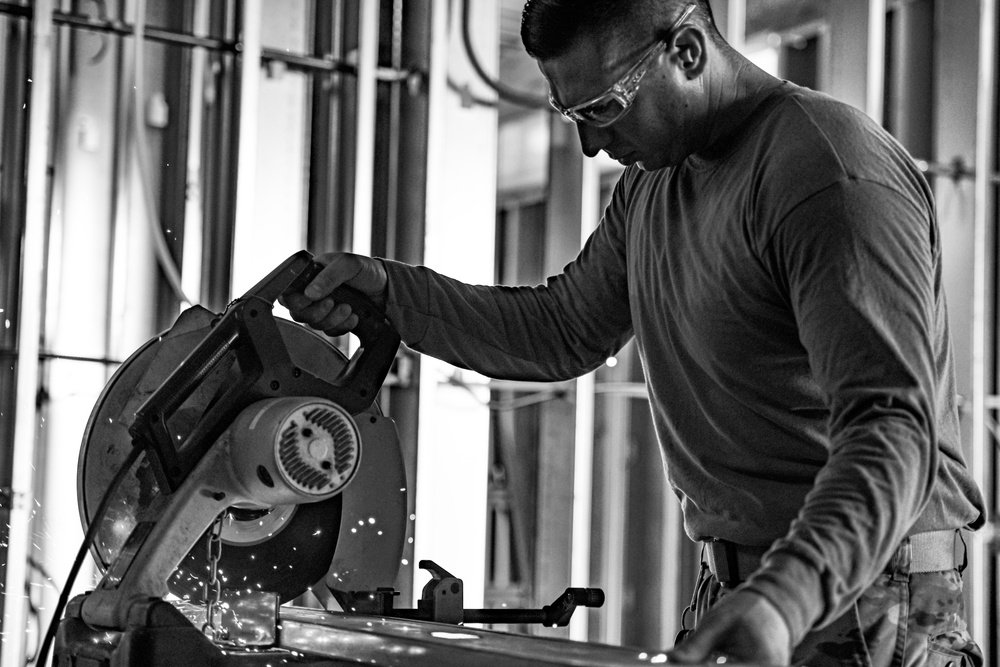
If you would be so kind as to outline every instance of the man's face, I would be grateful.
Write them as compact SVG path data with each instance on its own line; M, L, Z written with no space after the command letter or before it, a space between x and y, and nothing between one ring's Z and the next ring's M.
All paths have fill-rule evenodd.
M637 164L642 169L650 171L678 164L691 152L685 141L684 124L684 92L672 58L674 49L669 48L651 58L631 105L624 115L609 125L601 127L582 121L576 123L583 152L592 157L602 150L623 165ZM554 102L563 108L569 108L604 94L640 61L652 45L647 43L622 44L623 39L579 39L565 54L539 62L539 66L548 81Z

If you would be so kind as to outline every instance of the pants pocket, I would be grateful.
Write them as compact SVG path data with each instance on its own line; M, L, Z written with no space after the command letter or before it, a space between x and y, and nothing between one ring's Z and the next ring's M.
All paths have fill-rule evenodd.
M908 615L908 598L906 583L894 581L888 575L883 575L865 591L852 608L826 627L809 633L795 651L792 663L797 666L820 667L900 667L901 647L906 639L906 619Z
M984 663L984 658L978 646L966 632L960 633L949 633L929 640L925 667L982 667Z

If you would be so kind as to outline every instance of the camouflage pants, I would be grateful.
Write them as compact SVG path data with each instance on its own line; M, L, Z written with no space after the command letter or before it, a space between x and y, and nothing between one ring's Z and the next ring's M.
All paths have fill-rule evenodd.
M807 635L795 650L792 664L812 667L841 667L846 665L861 667L983 667L983 657L979 648L969 635L964 617L961 574L957 569L939 572L921 573L896 572L883 574L864 593L851 609L831 624ZM703 564L690 609L694 614L692 629L704 613L730 590L722 586Z

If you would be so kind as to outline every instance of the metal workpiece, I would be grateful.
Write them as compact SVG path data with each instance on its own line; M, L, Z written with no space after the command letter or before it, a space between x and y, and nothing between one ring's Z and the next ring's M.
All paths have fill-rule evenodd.
M449 665L523 667L545 665L573 665L577 667L630 667L667 663L665 652L504 633L464 626L361 615L327 613L293 607L281 609L281 626L282 646L311 655L354 660L359 663L391 667L439 667ZM732 662L726 662L733 667L750 667Z

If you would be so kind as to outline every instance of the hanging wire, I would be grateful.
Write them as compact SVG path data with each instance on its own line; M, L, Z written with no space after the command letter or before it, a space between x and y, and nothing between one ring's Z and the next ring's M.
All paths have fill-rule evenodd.
M491 410L500 411L510 411L553 400L564 399L568 393L566 389L548 389L531 393L517 398L504 400L481 400L475 389L484 385L473 385L467 382L457 373L453 373L446 378L446 383L463 389L469 393L477 402Z
M496 411L510 411L550 401L570 399L575 390L571 382L505 382L491 381L487 383L470 383L463 378L460 371L456 371L446 377L442 383L464 389L486 408ZM603 382L595 384L594 393L647 400L648 394L645 385L640 382ZM476 390L483 388L494 390L503 390L524 393L514 399L495 400L482 400Z
M196 302L187 296L183 289L180 271L170 252L154 201L151 163L148 151L148 138L145 131L143 106L144 100L144 49L146 0L137 0L133 39L134 55L133 90L133 107L134 145L140 177L140 184L156 257L165 276L176 296L182 303L192 305Z
M522 106L531 108L552 110L547 98L526 92L513 89L500 81L490 76L483 68L472 45L470 26L471 21L470 0L463 0L463 11L461 23L463 44L468 59L475 72L484 83L498 94L501 99Z

